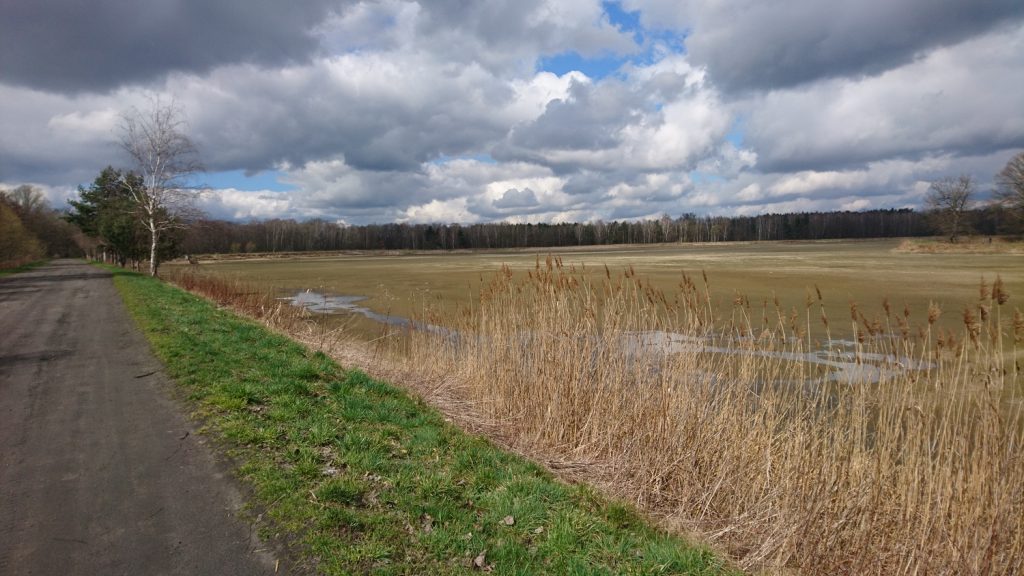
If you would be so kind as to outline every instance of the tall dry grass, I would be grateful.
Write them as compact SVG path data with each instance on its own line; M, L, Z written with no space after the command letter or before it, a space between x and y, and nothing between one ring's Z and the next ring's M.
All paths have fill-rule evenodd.
M385 340L393 377L403 373L444 388L466 409L489 422L510 447L634 502L677 530L695 534L730 554L743 567L766 572L793 571L809 574L1024 574L1024 477L1022 401L1016 348L1024 336L1024 318L1009 309L1001 281L981 285L978 299L963 310L964 333L955 335L933 329L939 308L918 319L885 303L875 316L851 304L849 345L814 341L812 323L829 332L841 321L824 317L821 294L810 294L798 310L783 308L777 301L753 304L737 293L732 311L719 315L711 301L706 278L681 275L678 290L670 294L651 288L631 268L619 273L568 268L552 257L524 275L504 269L482 288L477 304L457 317L426 319L458 329L455 338L417 331Z

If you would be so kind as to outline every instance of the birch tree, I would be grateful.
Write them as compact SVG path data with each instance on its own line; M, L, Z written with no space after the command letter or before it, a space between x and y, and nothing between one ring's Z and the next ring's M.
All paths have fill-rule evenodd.
M190 182L191 177L202 171L196 148L185 132L187 127L182 111L172 103L166 105L156 100L146 112L135 109L123 117L121 127L121 146L134 163L134 168L140 178L139 184L132 184L133 179L125 179L138 218L150 238L150 275L156 276L160 262L159 247L161 237L169 230L183 226L184 222L197 214L195 203L199 192Z

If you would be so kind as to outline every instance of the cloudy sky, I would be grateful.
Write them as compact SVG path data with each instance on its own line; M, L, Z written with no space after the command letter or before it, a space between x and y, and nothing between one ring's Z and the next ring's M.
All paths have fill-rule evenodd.
M36 183L57 206L107 165L128 166L116 144L121 116L158 98L179 105L208 172L202 181L214 190L201 200L210 216L230 219L319 217L353 224L375 222L579 221L640 218L668 213L724 214L918 206L931 178L970 173L986 192L994 175L1024 144L1024 3L1019 0L618 0L433 0L429 1L271 0L3 0L0 21L0 186Z

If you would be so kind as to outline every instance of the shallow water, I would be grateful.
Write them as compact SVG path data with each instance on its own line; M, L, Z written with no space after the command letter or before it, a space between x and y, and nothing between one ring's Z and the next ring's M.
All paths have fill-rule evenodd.
M856 351L856 343L848 340L831 340L826 349L808 352L748 349L721 345L722 338L702 337L662 331L627 332L623 337L627 349L638 351L649 349L671 353L694 352L765 357L829 367L830 381L844 383L877 383L886 377L892 377L905 370L925 370L929 364L902 357ZM317 314L354 313L384 324L427 332L451 338L458 338L458 331L396 315L382 314L357 304L368 297L348 295L329 295L306 290L280 299Z
M830 381L845 383L877 383L887 376L891 377L908 370L923 370L929 367L927 363L916 361L909 358L875 353L856 352L856 343L845 340L831 340L826 349L806 352L749 349L716 345L712 339L661 331L647 331L627 334L634 346L641 348L647 347L668 352L698 352L753 356L780 359L830 367Z
M328 295L308 290L298 292L293 296L278 299L287 301L294 306L303 308L311 312L321 314L331 314L342 312L358 314L375 321L388 325L424 331L446 336L456 334L452 330L439 326L398 316L379 313L356 303L368 299L364 296Z

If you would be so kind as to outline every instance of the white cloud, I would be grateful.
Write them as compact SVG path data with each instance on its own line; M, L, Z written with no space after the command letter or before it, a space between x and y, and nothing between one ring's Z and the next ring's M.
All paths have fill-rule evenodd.
M92 142L109 138L116 130L121 117L117 111L111 108L105 108L86 112L76 111L52 116L47 123L47 128L63 137L80 141Z
M607 78L598 82L576 82L570 85L566 97L551 100L541 116L514 127L506 143L497 149L500 158L527 160L564 169L659 171L687 169L714 155L733 121L731 112L719 99L713 88L706 84L703 73L689 65L682 56L674 55L665 58L648 67L631 67L624 78Z
M458 198L444 201L434 200L424 204L407 208L397 220L401 222L416 223L468 223L475 222L476 218L466 209L466 198Z
M196 205L213 218L242 221L279 218L290 216L299 216L292 208L289 194L265 190L255 191L243 191L231 188L226 188L208 192L202 195Z

